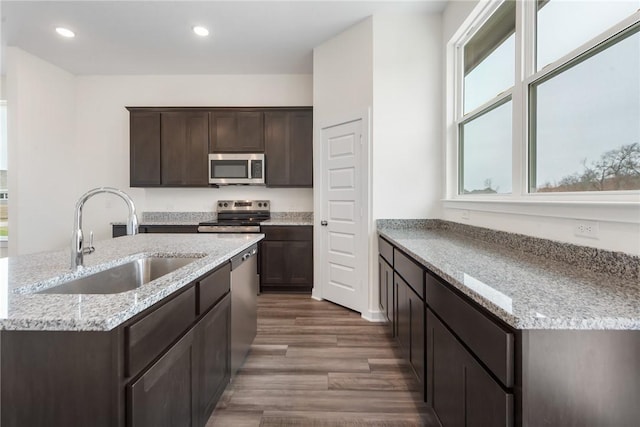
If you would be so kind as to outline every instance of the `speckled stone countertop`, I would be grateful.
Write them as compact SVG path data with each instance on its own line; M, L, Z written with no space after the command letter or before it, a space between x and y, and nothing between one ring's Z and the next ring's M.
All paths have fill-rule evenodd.
M313 212L272 212L270 220L261 222L262 226L313 226Z
M110 330L206 273L217 267L263 238L264 234L139 234L134 236L124 236L119 238L95 242L95 253L85 256L85 267L74 274L69 267L70 255L68 250L0 259L0 329L11 330L76 330L89 331ZM200 258L183 267L133 290L115 294L40 294L34 293L78 277L85 276L145 256L171 256Z
M437 221L422 221L401 227L396 223L377 224L379 234L390 241L427 268L516 329L603 329L640 330L640 284L637 274L637 257L624 254L614 258L622 259L631 268L618 274L593 271L581 265L581 261L563 262L478 239L460 232ZM557 242L547 241L550 248ZM613 266L615 270L620 270L620 266Z
M141 226L158 225L197 225L201 222L211 221L215 221L217 217L216 212L143 212L140 222ZM260 223L265 226L276 225L291 226L302 226L313 225L313 212L271 212L271 219ZM125 225L125 222L113 222L112 225Z

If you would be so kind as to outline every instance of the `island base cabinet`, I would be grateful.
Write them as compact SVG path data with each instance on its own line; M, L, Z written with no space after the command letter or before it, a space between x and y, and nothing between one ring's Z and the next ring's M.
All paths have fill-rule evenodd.
M110 427L123 425L124 401L115 397L117 378L112 369L120 365L117 354L111 350L119 335L100 332L26 331L1 331L1 427L62 427L77 426Z
M199 353L199 419L198 426L205 426L216 405L218 400L224 391L230 380L231 316L231 294L227 295L219 304L216 309L210 311L200 322L198 328L199 339L201 346Z
M513 406L513 394L505 392L502 388L466 350L455 337L431 311L427 309L427 357L428 363L427 386L427 401L433 408L440 422L443 427L480 427L484 426L509 427L514 423Z
M136 381L128 387L129 427L189 427L204 426L214 409L219 398L230 380L231 296L228 294L212 309L183 337L163 356Z
M194 418L195 410L194 406L196 361L196 344L193 329L182 338L136 381L128 387L129 403L129 421L127 425L134 427L196 427Z

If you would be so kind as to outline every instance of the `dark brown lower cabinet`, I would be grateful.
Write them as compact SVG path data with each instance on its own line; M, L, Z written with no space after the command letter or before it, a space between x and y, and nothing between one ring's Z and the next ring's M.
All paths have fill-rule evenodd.
M6 427L67 427L71 426L124 427L204 427L230 378L231 299L229 278L230 266L226 264L202 277L175 295L170 296L111 331L82 332L68 331L1 331L1 426Z
M198 344L195 339L195 330L191 330L173 346L137 380L126 388L129 398L128 408L130 413L128 425L132 427L197 427L194 417L196 413L195 403L197 374L197 348Z
M199 322L197 333L200 344L199 355L198 381L199 393L199 426L204 426L215 408L216 404L229 382L230 376L231 318L231 297L228 293L225 298Z
M427 350L428 354L427 385L428 402L432 405L440 422L443 427L474 426L512 426L514 421L513 410L513 394L506 392L484 369L435 315L427 309Z
M395 319L393 283L393 269L382 256L379 256L379 285L380 309L387 321L388 329L391 336L395 336Z
M260 266L260 281L261 291L269 291L310 293L313 287L313 253L312 226L267 226L262 228L265 238L261 243L260 250L261 257Z
M394 282L397 305L397 338L404 355L413 369L420 383L424 385L425 375L425 307L424 302L406 282L396 273L394 273Z

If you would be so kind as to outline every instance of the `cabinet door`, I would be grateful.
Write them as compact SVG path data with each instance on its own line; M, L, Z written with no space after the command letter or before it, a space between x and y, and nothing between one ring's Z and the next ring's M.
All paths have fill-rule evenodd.
M199 425L203 427L213 411L218 400L229 382L230 376L231 297L228 293L218 304L207 313L197 325L198 339L200 343L198 376L199 380Z
M195 412L196 389L194 383L195 357L194 336L193 329L181 339L172 347L136 381L127 387L129 421L127 425L134 427L196 427Z
M484 369L464 348L456 338L432 312L427 310L427 334L428 352L430 356L427 380L427 402L431 404L440 422L443 427L472 426L504 426L508 427L513 425L513 395L505 392L489 375Z
M407 292L408 296L409 310L410 341L409 354L409 361L415 372L420 382L424 385L425 371L425 307L424 303L410 287Z
M204 112L167 112L161 114L162 179L162 185L204 186L208 185L208 114Z
M266 185L277 187L311 187L313 174L313 136L312 110L276 111L265 113L265 140L266 170Z
M273 186L285 186L289 185L290 179L290 152L288 134L288 113L281 111L275 112L265 112L265 146L266 168L266 185Z
M389 327L391 336L395 337L397 333L397 313L396 315L397 307L397 297L395 294L395 289L393 275L393 270L391 266L385 263L386 267L387 293L387 317L389 321Z
M385 317L388 321L388 299L387 295L388 285L388 272L387 268L386 263L383 258L379 255L378 259L379 267L379 307Z
M262 153L265 151L264 144L264 116L262 111L213 111L211 114L211 121L209 130L210 134L210 152L214 153L235 152Z
M160 137L161 133L160 116L160 112L136 111L131 111L130 116L130 184L132 187L159 186L161 183L161 174Z
M286 282L285 276L286 252L285 246L289 243L282 241L263 241L261 245L261 282L265 284L280 284Z
M296 111L289 113L289 121L288 125L290 145L290 169L289 186L304 187L313 187L313 112L309 110L306 111Z
M409 294L410 290L408 285L406 283L398 274L394 273L394 282L397 305L397 327L397 340L406 359L409 359L410 353L410 341L411 337L410 324Z
M286 265L285 269L287 282L293 285L311 285L313 282L313 246L311 241L290 241L286 243L287 250Z

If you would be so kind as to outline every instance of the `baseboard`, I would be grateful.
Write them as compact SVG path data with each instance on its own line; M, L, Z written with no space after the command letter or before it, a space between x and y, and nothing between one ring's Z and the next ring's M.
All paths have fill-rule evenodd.
M386 317L385 319L384 313L378 310L379 311L366 311L361 314L361 317L366 320L372 322L386 322Z

